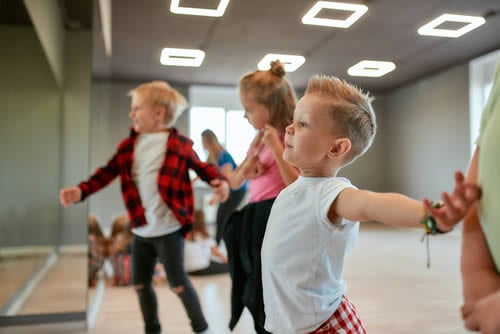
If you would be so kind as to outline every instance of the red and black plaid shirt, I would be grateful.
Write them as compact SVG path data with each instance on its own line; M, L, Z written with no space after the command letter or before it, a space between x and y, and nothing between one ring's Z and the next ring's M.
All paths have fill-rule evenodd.
M213 165L200 161L192 147L193 143L190 139L179 134L175 128L171 128L169 137L166 146L166 155L159 172L157 181L159 193L162 199L166 203L182 226L181 231L185 234L192 228L194 200L190 177L188 173L189 168L193 170L207 183L214 179L223 177ZM131 172L134 156L134 145L138 135L135 131L131 129L131 135L119 144L117 151L105 166L97 169L95 173L86 181L78 185L82 191L82 201L88 196L98 191L110 183L116 176L120 175L122 196L131 222L132 227L139 227L147 224L138 189L132 179Z

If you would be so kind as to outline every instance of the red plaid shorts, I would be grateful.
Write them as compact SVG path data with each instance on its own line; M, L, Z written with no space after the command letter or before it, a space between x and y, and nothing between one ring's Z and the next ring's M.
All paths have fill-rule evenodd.
M318 329L308 334L314 334L318 333L325 334L366 334L366 330L365 330L361 321L358 316L355 306L343 295L342 301L338 308L327 321L325 321Z

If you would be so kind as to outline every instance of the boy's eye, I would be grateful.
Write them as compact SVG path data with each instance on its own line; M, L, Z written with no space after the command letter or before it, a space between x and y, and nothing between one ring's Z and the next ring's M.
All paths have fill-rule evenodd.
M305 127L308 125L304 122L300 121L298 123L299 127Z

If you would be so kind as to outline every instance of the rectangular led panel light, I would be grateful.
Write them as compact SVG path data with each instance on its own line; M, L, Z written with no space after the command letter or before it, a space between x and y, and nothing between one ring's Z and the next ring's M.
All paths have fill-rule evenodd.
M297 55L275 54L266 54L258 64L258 69L262 71L269 70L271 61L279 60L284 66L285 72L293 72L299 68L305 61L305 57Z
M160 63L164 65L175 66L198 67L202 64L205 56L205 52L201 50L195 49L166 48L161 51Z
M170 9L171 12L176 14L193 15L201 16L218 17L222 17L229 3L229 0L220 0L219 4L216 9L199 8L189 7L184 7L180 6L180 0L171 0L171 4Z
M422 35L446 37L455 38L459 37L471 31L484 24L486 20L482 17L476 16L470 16L450 14L443 14L430 22L424 25L418 29L418 34ZM454 22L465 23L461 28L455 30L449 29L439 29L435 27L439 26L445 22Z
M304 16L302 19L303 24L326 26L342 28L348 28L362 16L367 12L368 8L367 6L358 4L345 3L325 1L318 1ZM315 17L322 9L326 9L353 12L350 16L343 20L323 18Z
M363 60L350 67L347 72L350 76L369 77L380 77L392 71L396 68L395 64L393 62L383 61L367 60Z

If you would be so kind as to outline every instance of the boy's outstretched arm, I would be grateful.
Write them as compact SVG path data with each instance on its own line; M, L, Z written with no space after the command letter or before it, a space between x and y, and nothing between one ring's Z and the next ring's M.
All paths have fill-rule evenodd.
M341 217L353 221L376 221L395 226L408 227L421 227L420 221L427 209L428 202L420 202L398 193L378 193L365 190L351 189L344 189L331 205L328 216L331 221L335 221L336 218ZM480 191L478 186L474 184L466 183L462 174L458 172L455 177L456 184L452 194L442 193L442 199L445 205L439 209L431 212L432 214L437 213L435 217L438 229L443 232L448 231L463 218L470 207L480 196Z
M106 165L97 169L91 177L85 182L81 182L78 186L74 187L62 188L59 195L60 202L65 208L75 203L83 200L89 195L98 191L115 179L119 172L118 159L118 153L114 153L116 154L110 159Z

